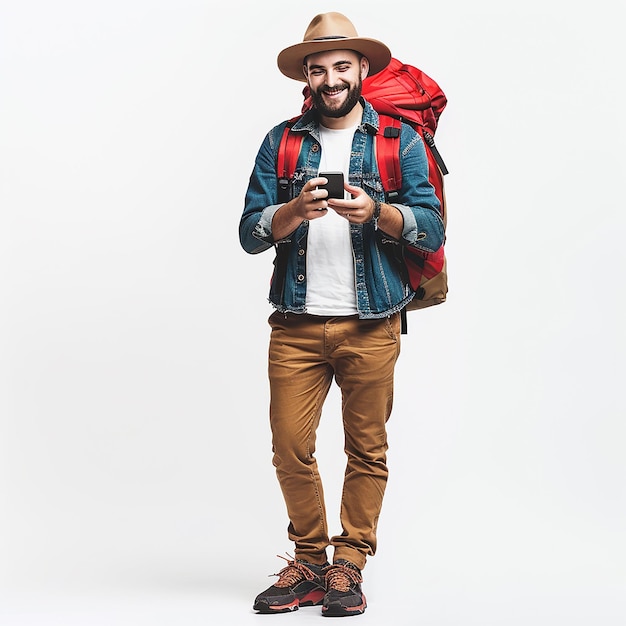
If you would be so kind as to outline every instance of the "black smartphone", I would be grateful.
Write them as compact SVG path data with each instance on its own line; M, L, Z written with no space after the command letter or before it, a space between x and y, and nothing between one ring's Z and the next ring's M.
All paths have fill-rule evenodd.
M322 185L318 188L328 190L328 198L344 199L345 195L344 184L344 179L343 172L321 172L317 175L328 179L328 185Z

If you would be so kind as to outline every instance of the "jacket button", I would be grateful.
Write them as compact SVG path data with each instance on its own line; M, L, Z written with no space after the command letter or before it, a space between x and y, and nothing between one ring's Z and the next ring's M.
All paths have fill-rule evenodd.
M303 282L305 278L303 274L299 274L297 277L297 279L299 282Z
M313 152L317 152L319 149L319 145L316 143L311 146L311 151Z
M305 254L305 250L301 248L298 251L298 255L301 256L303 256Z

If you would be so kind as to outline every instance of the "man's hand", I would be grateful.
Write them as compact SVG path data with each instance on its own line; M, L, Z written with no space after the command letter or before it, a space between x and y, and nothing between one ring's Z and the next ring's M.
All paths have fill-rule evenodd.
M298 196L282 206L274 215L272 222L272 232L275 240L280 240L294 231L305 220L311 220L323 217L328 214L327 190L316 188L320 185L325 185L329 181L324 177L317 177L306 182Z
M327 184L328 180L324 177L318 177L310 180L304 185L300 194L289 203L293 202L292 210L294 217L300 218L300 221L317 219L326 215L328 210L328 201L327 203L328 191L325 189L318 189L319 186Z
M334 199L336 198L329 199L326 204L337 213L352 223L359 224L367 223L372 220L375 207L374 201L363 189L345 184L345 189L351 194L352 198L348 200Z

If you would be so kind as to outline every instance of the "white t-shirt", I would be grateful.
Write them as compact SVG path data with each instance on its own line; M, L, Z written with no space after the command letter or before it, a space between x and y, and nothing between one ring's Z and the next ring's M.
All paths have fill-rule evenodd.
M310 221L307 246L307 282L306 305L307 313L314 315L352 315L357 313L354 262L349 222L330 208L325 216ZM343 171L346 182L348 180L350 159L353 138L356 126L345 129L330 129L320 126L321 153L320 172L329 171Z

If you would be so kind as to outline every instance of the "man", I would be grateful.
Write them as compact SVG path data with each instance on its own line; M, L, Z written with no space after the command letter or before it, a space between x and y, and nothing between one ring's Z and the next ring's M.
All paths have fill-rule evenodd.
M278 580L255 599L254 609L264 614L294 611L300 606L322 604L323 616L359 615L367 608L361 585L367 557L376 554L376 531L388 474L386 423L391 413L395 364L400 352L400 311L414 295L402 270L401 249L410 243L433 253L442 245L444 232L438 201L429 180L425 149L417 133L404 123L401 130L401 158L403 185L396 203L386 204L373 147L379 116L361 95L362 79L387 67L392 53L380 40L359 37L350 19L338 13L324 13L312 19L301 43L286 48L278 55L278 67L285 76L307 83L313 106L291 129L304 136L289 201L278 201L277 149L286 121L269 131L259 150L249 184L239 230L242 248L252 255L275 247L276 257L269 298L273 308L269 351L270 419L273 441L273 461L289 517L288 536L295 545L295 557L278 573ZM334 378L341 391L347 462L341 502L341 534L330 538L321 481L314 455L317 429L325 399ZM344 198L329 198L323 171L342 171L346 180ZM327 562L327 549L333 549L332 564Z

